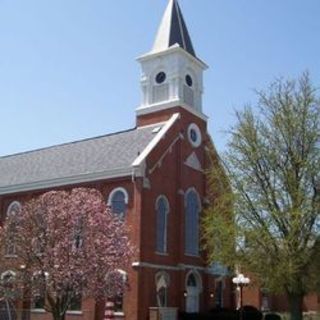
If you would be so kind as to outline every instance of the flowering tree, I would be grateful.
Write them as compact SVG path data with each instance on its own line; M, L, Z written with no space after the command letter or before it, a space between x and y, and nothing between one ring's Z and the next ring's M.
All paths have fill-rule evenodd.
M52 314L54 320L64 320L66 312L77 297L92 297L99 299L116 295L124 290L123 281L114 281L112 287L108 283L109 275L118 269L127 269L134 251L128 237L128 231L124 223L114 215L108 209L100 192L94 189L77 188L70 191L51 191L31 200L24 205L19 213L8 217L1 233L0 245L5 249L7 238L12 240L11 231L15 230L14 242L16 254L20 265L24 270L16 273L23 275L23 292L29 292L33 299L42 297L45 309ZM1 265L8 264L8 259L1 259Z

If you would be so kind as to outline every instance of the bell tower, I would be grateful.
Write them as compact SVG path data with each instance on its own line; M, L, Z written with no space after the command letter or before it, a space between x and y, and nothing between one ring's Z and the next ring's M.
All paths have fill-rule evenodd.
M203 78L203 72L207 68L206 64L197 57L186 25L179 5L177 0L170 0L161 22L152 50L148 53L138 58L142 69L141 81L142 95L142 101L140 105L136 110L137 116L149 114L176 107L181 107L203 118L205 117L202 110Z

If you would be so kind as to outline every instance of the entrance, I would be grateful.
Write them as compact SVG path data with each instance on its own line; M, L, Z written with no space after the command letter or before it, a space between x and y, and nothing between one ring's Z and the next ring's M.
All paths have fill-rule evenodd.
M186 290L187 294L186 299L186 312L191 313L195 313L199 312L199 298L201 290L201 286L199 278L194 272L192 272L187 275L186 284Z

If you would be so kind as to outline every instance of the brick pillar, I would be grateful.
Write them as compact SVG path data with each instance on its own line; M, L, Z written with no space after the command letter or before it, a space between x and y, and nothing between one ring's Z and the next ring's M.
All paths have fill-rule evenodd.
M114 302L112 301L107 301L105 305L105 307L104 320L113 320L114 318Z

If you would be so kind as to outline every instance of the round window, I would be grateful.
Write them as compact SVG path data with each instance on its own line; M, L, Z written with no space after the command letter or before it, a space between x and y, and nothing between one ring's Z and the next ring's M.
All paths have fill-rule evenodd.
M193 86L193 81L191 76L190 75L186 75L186 76L185 80L188 86L191 87Z
M201 132L199 128L196 124L193 123L189 125L188 130L188 139L190 143L193 147L198 147L201 145L202 139Z
M196 130L192 129L190 131L190 136L191 140L195 143L197 141L198 137Z
M155 81L156 79L156 83L160 84L164 82L166 79L166 74L163 72L159 72L156 76Z

